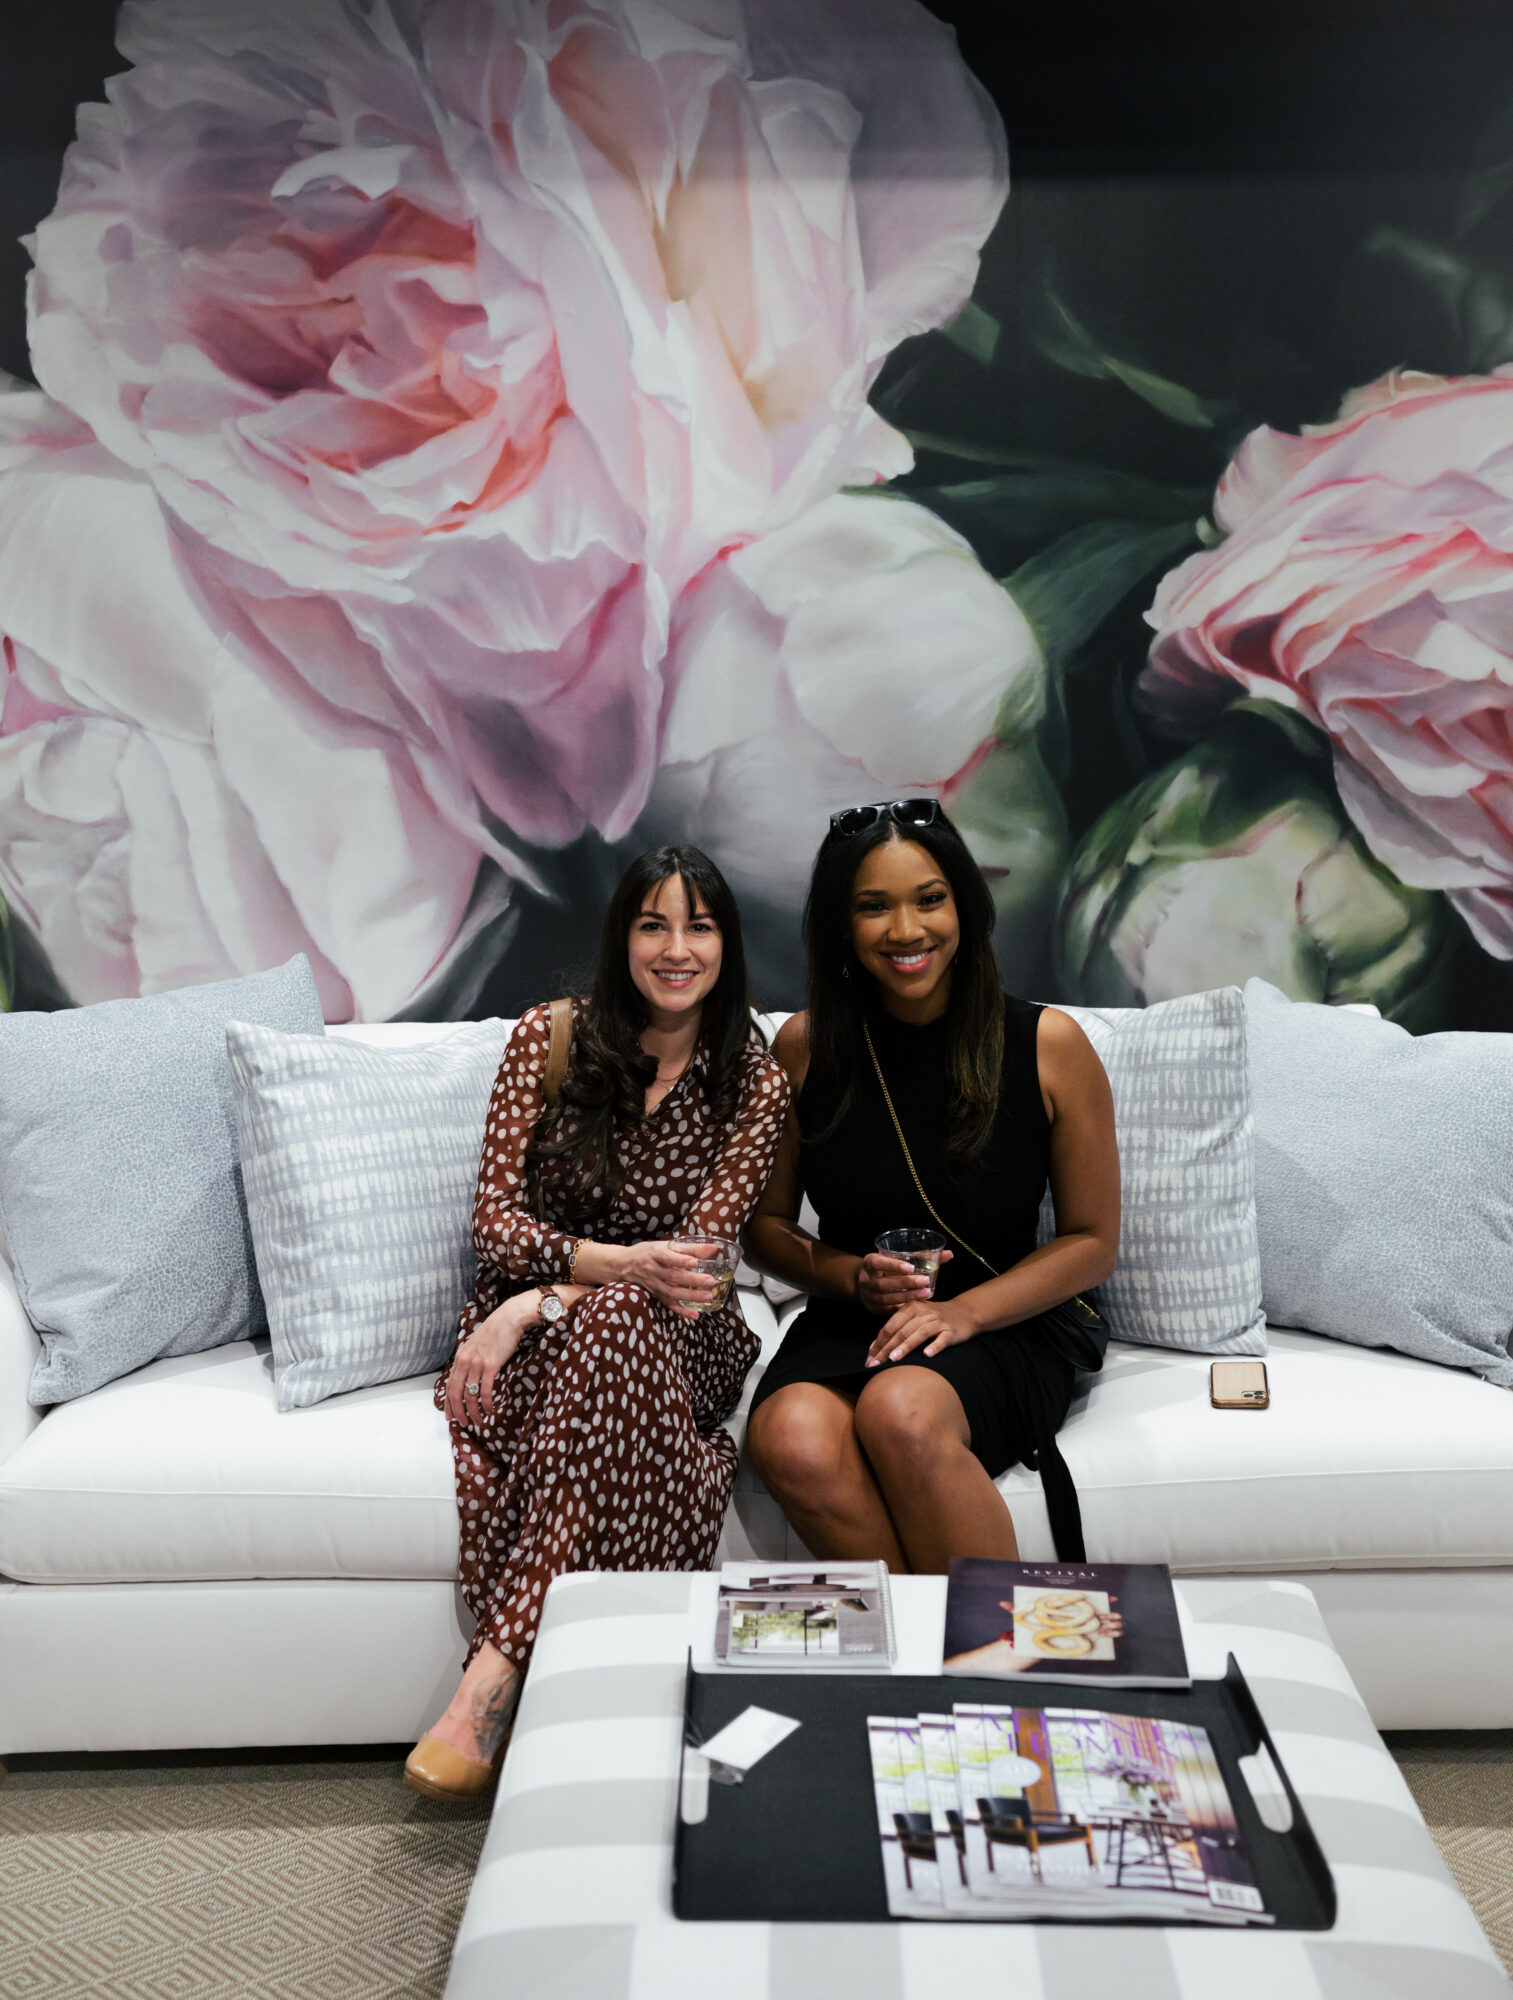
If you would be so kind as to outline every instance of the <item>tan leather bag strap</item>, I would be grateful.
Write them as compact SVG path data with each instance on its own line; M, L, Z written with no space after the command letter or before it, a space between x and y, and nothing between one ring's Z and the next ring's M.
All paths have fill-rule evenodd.
M549 1014L550 1027L547 1060L543 1080L543 1088L547 1109L555 1112L568 1065L571 1046L573 1022L571 998L561 998L550 1003Z

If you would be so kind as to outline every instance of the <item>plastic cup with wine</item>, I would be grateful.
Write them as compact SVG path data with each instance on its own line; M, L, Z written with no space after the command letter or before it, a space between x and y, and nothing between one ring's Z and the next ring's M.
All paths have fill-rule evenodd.
M741 1251L738 1242L713 1236L679 1236L672 1239L677 1248L692 1256L698 1273L715 1281L713 1292L700 1299L689 1301L689 1309L702 1314L719 1309L729 1297Z
M933 1229L918 1227L902 1227L885 1231L876 1238L874 1247L879 1253L908 1262L916 1272L928 1278L929 1288L926 1297L933 1297L943 1254L947 1246L945 1234Z

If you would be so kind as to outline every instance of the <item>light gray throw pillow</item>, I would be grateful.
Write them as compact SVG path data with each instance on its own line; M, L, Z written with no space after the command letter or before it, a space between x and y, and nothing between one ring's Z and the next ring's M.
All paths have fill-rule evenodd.
M1513 1298L1513 1036L1464 1032L1412 1036L1396 1024L1313 1003L1297 1002L1255 977L1246 984L1263 1296L1269 1321L1475 1371L1500 1387L1513 1386L1508 1347Z
M159 1357L200 1352L260 1329L263 1317L239 1176L225 1025L234 1016L320 1036L323 1016L310 966L302 955L262 975L50 1013L0 1016L0 1212L21 1297L43 1346L28 1388L37 1406L72 1400Z
M1112 1087L1121 1170L1122 1224L1117 1267L1096 1297L1111 1334L1118 1339L1219 1355L1258 1355L1266 1352L1254 1189L1244 999L1238 988L1223 988L1134 1009L1058 1006L1081 1025L1103 1063ZM1055 1231L1049 1194L1040 1218L1042 1242Z
M334 1394L439 1368L452 1349L473 1278L472 1215L488 1102L507 1039L507 1023L492 1020L457 1026L416 1048L377 1048L339 1038L286 1035L238 1022L226 1029L252 1230L271 1334L278 1408L291 1411Z

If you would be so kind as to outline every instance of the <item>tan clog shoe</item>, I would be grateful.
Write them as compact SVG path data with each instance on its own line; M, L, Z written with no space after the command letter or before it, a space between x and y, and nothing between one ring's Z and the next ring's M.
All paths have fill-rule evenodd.
M404 1782L417 1791L436 1799L459 1802L470 1801L487 1792L495 1784L508 1742L508 1732L493 1759L486 1764L466 1757L452 1746L429 1734L423 1736L409 1755L404 1768Z

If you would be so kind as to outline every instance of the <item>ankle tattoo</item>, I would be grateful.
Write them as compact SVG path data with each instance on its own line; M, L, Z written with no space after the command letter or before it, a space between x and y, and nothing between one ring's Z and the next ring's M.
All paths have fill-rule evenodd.
M479 1690L472 1696L471 1719L480 1750L490 1758L497 1748L515 1707L519 1676L512 1672L501 1681Z

